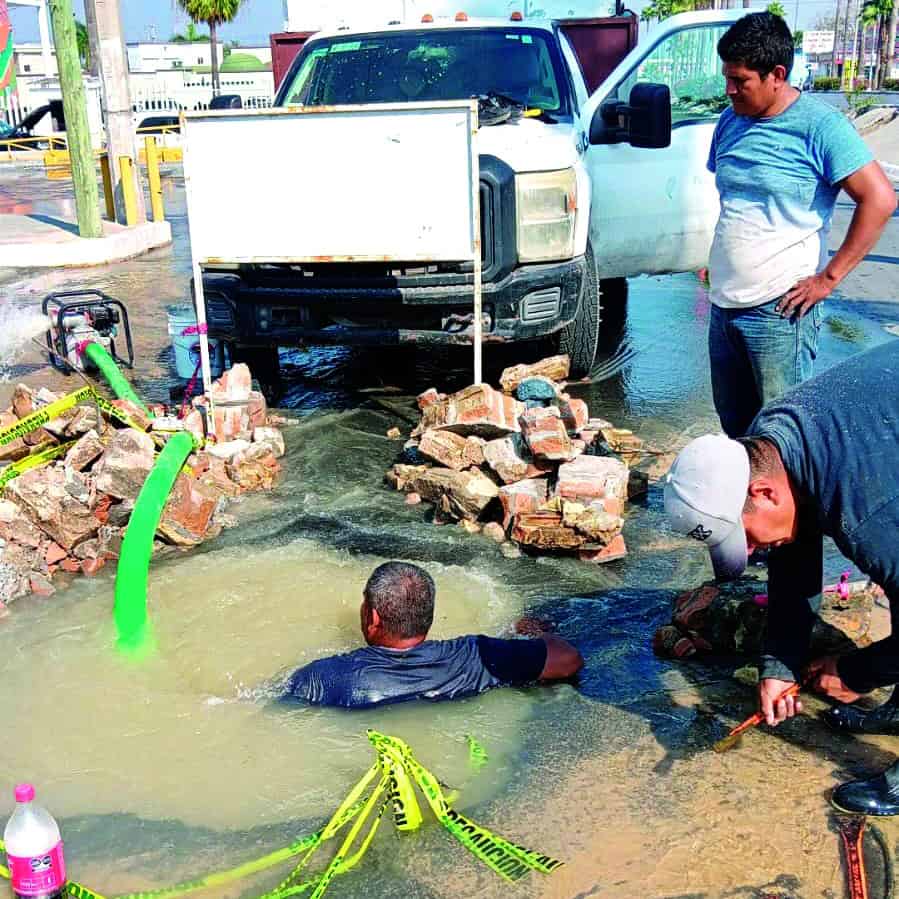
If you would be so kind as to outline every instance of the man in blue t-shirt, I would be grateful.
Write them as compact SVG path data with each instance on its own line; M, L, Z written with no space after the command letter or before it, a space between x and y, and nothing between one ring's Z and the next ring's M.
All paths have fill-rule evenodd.
M707 545L717 577L734 577L741 573L753 548L769 548L767 633L761 663L759 702L768 724L778 724L802 709L798 698L780 698L785 690L799 681L841 703L851 703L876 688L899 683L899 339L854 357L799 386L765 407L749 427L749 436L736 441L721 435L706 435L691 442L678 455L665 481L665 508L673 529ZM823 542L822 535L831 536L840 552L883 589L891 607L891 636L839 657L808 658L814 615L810 602L816 602L822 590ZM899 765L898 761L878 777L844 784L834 791L833 804L847 812L880 815L899 815ZM829 714L852 714L864 718L861 711L843 704ZM868 732L898 732L887 727L870 728Z
M562 638L545 634L540 639L504 640L481 636L465 636L443 641L426 640L434 615L435 585L429 573L414 564L392 561L380 565L370 577L364 589L360 612L362 632L367 646L342 655L317 660L296 671L288 682L288 695L316 704L349 708L364 708L414 699L443 700L475 695L492 687L563 679L573 676L584 664L579 652Z
M769 12L750 13L731 26L717 44L731 106L720 115L707 161L720 195L720 212L711 249L709 268L711 309L709 347L714 402L724 431L731 437L742 436L761 407L811 375L821 321L821 303L872 249L896 206L895 191L859 135L841 112L788 84L794 56L793 37L783 19ZM845 240L832 258L828 258L827 239L836 199L842 188L857 203Z

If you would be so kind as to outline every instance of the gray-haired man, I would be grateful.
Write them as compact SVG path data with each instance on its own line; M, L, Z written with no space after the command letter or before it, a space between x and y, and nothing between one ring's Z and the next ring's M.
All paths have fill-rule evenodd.
M543 634L539 639L511 640L472 635L437 641L426 639L434 615L435 585L427 571L411 563L391 561L377 567L365 585L360 612L362 633L367 645L348 653L314 661L292 674L287 694L311 703L349 708L363 708L415 699L439 700L472 696L499 685L517 685L572 677L584 665L579 651L557 635Z

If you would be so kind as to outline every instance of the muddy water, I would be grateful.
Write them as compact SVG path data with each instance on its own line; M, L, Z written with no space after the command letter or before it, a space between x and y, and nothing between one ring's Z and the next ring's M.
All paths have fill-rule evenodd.
M31 777L62 822L74 876L107 893L154 886L261 855L316 826L370 762L364 731L370 725L405 737L441 779L463 788L461 805L476 821L569 862L558 874L509 887L478 866L434 826L400 840L385 828L360 869L335 885L334 895L385 897L544 895L552 897L824 897L844 895L843 877L826 797L835 782L880 769L894 759L895 740L834 738L812 714L773 733L754 732L727 756L708 752L709 745L753 709L752 692L732 682L729 666L666 664L653 658L647 639L668 616L674 591L697 584L711 573L701 547L666 534L657 489L630 511L625 531L632 552L624 562L597 569L560 558L505 560L493 544L452 527L434 528L424 507L409 508L380 482L400 446L384 436L392 425L408 431L413 395L431 384L447 389L467 383L467 356L322 349L281 351L287 382L284 404L293 410L283 477L272 495L245 499L236 509L241 524L196 553L155 561L149 585L156 651L144 664L121 659L112 649L112 574L78 582L52 599L20 601L0 628L0 694L7 735L0 765L0 790ZM588 664L577 686L497 691L460 703L409 706L355 715L276 702L278 677L313 657L358 646L358 596L370 569L385 558L404 558L426 565L438 581L436 637L468 632L506 633L522 611L550 619L583 651ZM706 372L707 296L693 277L633 281L626 318L608 313L594 384L575 388L592 410L669 447L715 426ZM181 183L170 178L165 185L177 240L173 247L113 268L4 278L5 296L19 323L50 289L97 286L127 303L135 325L138 362L134 380L149 399L165 399L172 382L163 306L185 300L189 269ZM822 367L888 338L883 326L899 319L895 304L830 302L822 335ZM8 354L0 395L6 396L17 379L69 390L74 383L48 371L36 350L19 340L20 350ZM486 745L490 765L477 776L467 765L466 733ZM41 214L57 212L64 186L39 184ZM247 886L209 894L247 896L278 879L276 873ZM882 824L888 846L899 841L899 827ZM844 565L831 549L826 564L831 577Z

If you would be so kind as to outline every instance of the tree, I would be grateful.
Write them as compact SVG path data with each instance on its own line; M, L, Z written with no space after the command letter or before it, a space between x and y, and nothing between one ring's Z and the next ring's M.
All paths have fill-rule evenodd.
M170 39L172 43L195 43L206 42L210 40L210 35L199 32L193 22L189 22L184 33L174 33Z
M193 23L205 22L209 28L211 51L211 68L213 95L218 95L220 90L219 69L217 49L217 29L219 25L233 20L237 14L241 4L241 0L178 0L178 4L190 18Z
M892 56L892 48L888 43L889 21L894 9L894 0L868 0L864 4L859 15L862 31L872 28L874 32L872 52L874 60L874 68L871 87L879 87L887 74ZM862 53L864 53L864 37L862 43Z
M684 12L693 11L696 7L696 0L652 0L649 4L645 6L641 12L641 16L644 20L649 21L656 20L661 21L673 15Z
M77 48L83 69L89 69L91 60L90 44L87 26L83 22L76 20L75 23Z
M784 19L786 18L786 12L784 7L780 0L773 0L767 5L766 10L774 15Z
M794 48L798 49L802 49L804 33L801 29L793 32Z

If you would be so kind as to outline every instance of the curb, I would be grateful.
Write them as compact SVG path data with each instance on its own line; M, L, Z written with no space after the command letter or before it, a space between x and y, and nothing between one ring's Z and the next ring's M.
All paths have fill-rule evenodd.
M147 223L127 228L121 227L101 238L85 239L72 235L67 235L62 239L50 232L45 239L38 238L31 241L12 241L0 244L0 268L27 269L98 266L129 259L172 242L171 224L164 221Z

